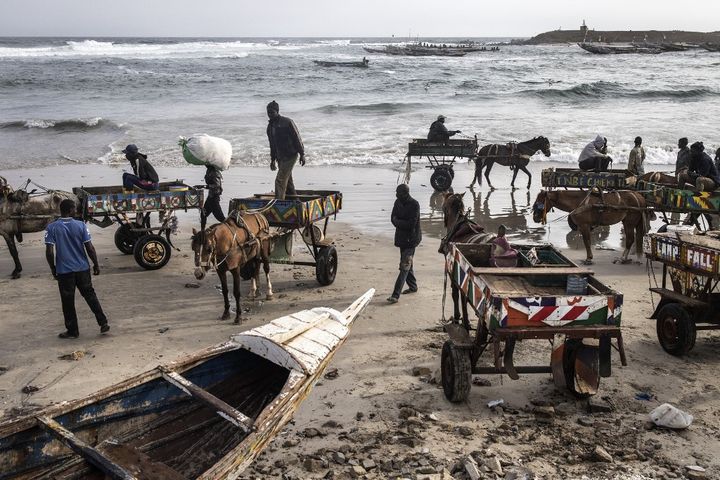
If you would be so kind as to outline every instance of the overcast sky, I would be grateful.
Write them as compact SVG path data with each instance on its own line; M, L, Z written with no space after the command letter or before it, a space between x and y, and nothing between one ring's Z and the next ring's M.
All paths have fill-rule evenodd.
M720 30L720 0L687 0L680 2L660 0L605 0L601 2L588 2L575 0L450 0L272 0L268 1L220 0L0 0L0 36L280 36L406 36L410 33L414 36L530 36L556 28L577 29L584 18L591 28L606 30L642 30L646 29L711 31Z

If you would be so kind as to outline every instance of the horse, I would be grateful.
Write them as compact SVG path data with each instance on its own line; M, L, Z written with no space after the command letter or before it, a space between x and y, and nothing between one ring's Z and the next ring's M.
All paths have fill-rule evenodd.
M475 244L488 243L494 238L494 235L485 233L483 228L470 220L464 206L463 199L464 194L458 194L446 193L443 205L443 222L446 230L446 234L441 241L438 252L446 256L449 251L450 243L471 243ZM453 320L457 322L461 318L460 309L460 292L456 285L451 284L451 288L453 304ZM462 316L464 327L469 328L467 305L467 299L463 298L462 307Z
M261 263L265 272L267 287L266 300L272 300L273 296L271 280L269 274L269 260L270 250L269 223L261 213L243 213L230 217L221 223L215 224L204 230L193 229L192 242L191 244L195 259L195 277L201 281L209 269L214 268L220 278L224 303L224 310L220 320L230 319L230 305L228 295L227 271L232 274L236 313L234 323L238 325L242 320L240 301L240 287L241 275L251 278L251 298L257 298L260 267Z
M549 191L541 190L537 197L533 206L533 220L537 223L547 224L546 214L554 208L570 213L569 218L570 223L576 225L582 236L587 255L583 263L587 265L593 264L593 256L591 246L591 229L595 226L608 226L622 222L625 234L625 248L620 261L624 264L632 262L628 258L631 247L635 244L638 257L642 255L642 240L646 230L647 221L645 217L646 201L638 191L620 190L605 193L592 191Z
M79 205L78 199L73 193L56 190L50 190L36 195L33 191L29 193L23 189L13 190L8 184L5 178L0 177L0 235L4 238L14 262L14 269L11 274L11 279L17 279L21 277L22 268L16 242L21 243L23 239L22 233L28 233L41 232L53 221L60 216L59 206L62 201L69 198Z
M519 170L522 170L528 177L527 189L531 187L532 176L527 167L531 157L540 150L547 157L551 156L550 146L550 142L546 137L540 136L527 141L518 143L512 142L505 145L497 144L485 145L479 149L475 158L475 174L473 181L469 187L472 188L477 180L478 184L482 186L482 170L485 169L485 177L491 189L493 189L489 176L491 170L495 163L510 167L513 172L511 187L514 188L514 183Z
M627 186L634 188L637 186L638 181L642 181L662 185L676 187L678 186L678 180L676 176L661 172L649 172L639 176L631 176L626 178L626 182Z

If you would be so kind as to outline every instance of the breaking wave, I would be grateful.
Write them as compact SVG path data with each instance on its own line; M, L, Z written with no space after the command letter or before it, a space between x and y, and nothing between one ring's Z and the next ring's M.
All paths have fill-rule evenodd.
M392 114L412 110L416 108L427 106L426 104L418 103L386 102L380 103L345 105L336 104L319 107L314 110L328 114L334 114L344 112L350 112L370 114L374 113L387 114Z
M616 82L597 81L599 82L585 83L564 89L560 88L550 88L526 90L520 91L524 95L538 97L551 100L583 100L591 98L616 98L621 97L625 98L656 99L696 99L708 96L720 95L718 91L708 88L674 89L640 90L626 88Z
M109 120L102 119L100 116L88 119L70 119L60 120L34 119L15 121L0 123L0 129L13 129L17 130L34 129L62 131L86 131L104 128L117 129L121 129L123 125L119 125Z

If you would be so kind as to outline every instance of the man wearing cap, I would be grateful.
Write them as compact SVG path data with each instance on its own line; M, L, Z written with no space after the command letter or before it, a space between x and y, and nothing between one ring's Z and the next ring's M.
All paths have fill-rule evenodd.
M301 166L305 165L304 147L295 123L289 118L279 115L279 106L277 102L273 101L268 104L266 109L269 120L267 131L271 154L271 171L278 170L275 182L275 197L283 201L287 195L296 195L292 174L295 163L299 161Z
M446 117L443 115L439 115L436 120L431 125L426 139L430 142L438 142L447 143L450 137L462 132L459 130L449 131L444 124Z
M422 239L420 224L420 210L419 203L410 196L408 184L400 184L396 189L396 199L391 216L391 221L396 229L394 240L394 245L400 249L400 259L399 272L392 295L386 299L390 303L397 303L401 293L415 293L418 289L417 282L413 270L413 258L416 248L420 243ZM408 288L403 291L404 284L407 283Z
M143 190L157 190L159 187L159 178L157 172L147 160L147 155L140 153L138 148L135 144L130 144L122 151L131 165L133 170L133 174L127 173L123 173L123 187L130 190L137 187Z

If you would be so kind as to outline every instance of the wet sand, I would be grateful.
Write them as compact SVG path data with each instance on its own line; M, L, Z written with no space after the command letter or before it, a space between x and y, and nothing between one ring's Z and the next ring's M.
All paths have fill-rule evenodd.
M629 366L620 368L618 356L613 354L613 376L602 380L600 395L615 404L615 412L589 415L584 402L554 388L547 375L524 375L517 381L498 375L486 376L490 386L473 387L468 402L456 405L447 402L438 386L411 374L415 365L437 371L444 335L436 329L442 315L443 262L437 251L441 215L430 208L429 171L419 170L412 176L411 190L421 204L426 237L416 254L415 267L421 291L401 298L396 306L385 303L397 273L398 251L393 247L388 219L398 172L386 169L345 167L296 168L298 185L310 188L337 188L345 193L344 209L328 230L339 250L339 273L335 283L322 289L315 281L314 268L272 265L275 301L242 301L246 322L239 326L218 320L223 308L214 274L194 288L185 287L195 281L189 247L190 228L197 225L196 211L182 215L176 243L182 249L159 271L142 271L130 256L121 255L113 245L114 228L91 227L103 272L93 282L112 325L110 335L102 337L83 300L77 298L81 338L65 342L55 336L63 329L58 292L45 264L42 234L28 234L21 248L24 271L21 280L10 280L11 263L5 247L0 247L0 367L0 410L11 417L24 409L83 396L180 356L225 340L228 336L293 311L320 306L342 308L371 286L378 293L333 361L339 377L322 381L299 409L295 419L247 474L249 478L321 478L332 468L341 479L349 467L329 460L332 451L343 450L349 460L399 461L396 473L414 478L424 462L441 471L472 452L488 458L500 457L506 471L523 466L542 478L679 478L685 474L685 465L702 465L714 479L720 470L717 410L720 405L716 376L718 333L699 332L696 348L684 359L668 356L657 343L654 320L647 320L653 308L645 265L615 265L610 262L620 252L596 251L596 277L625 294L623 328ZM584 251L563 249L566 224L559 222L544 230L525 215L538 187L524 191L482 189L478 208L484 223L506 222L514 237L551 239L574 260L584 259ZM121 175L118 168L94 166L2 172L14 185L29 175L39 183L67 189L77 184L110 184ZM271 190L272 174L263 168L228 171L224 198ZM694 414L695 421L688 431L671 432L648 428L647 412L666 401ZM547 364L550 352L545 342L524 342L518 346L518 362ZM537 421L531 402L539 399L566 411L548 423ZM163 178L183 177L190 183L201 183L202 168L161 171ZM400 418L401 404L438 419L422 418L417 425ZM595 463L591 452L599 444L614 456L614 463ZM460 164L454 185L469 184L471 170ZM59 356L79 349L88 353L78 361L59 360ZM307 458L326 458L317 471L307 471ZM487 409L486 402L503 398L505 409ZM604 243L613 246L620 236L613 227ZM391 472L372 470L367 478L387 478ZM638 400L635 396L642 391L655 396L650 401ZM26 384L40 389L32 395L20 393ZM410 435L418 439L411 447L399 440ZM310 438L306 428L319 429L323 435ZM498 168L495 183L509 182ZM244 296L250 287L247 282L241 287Z

